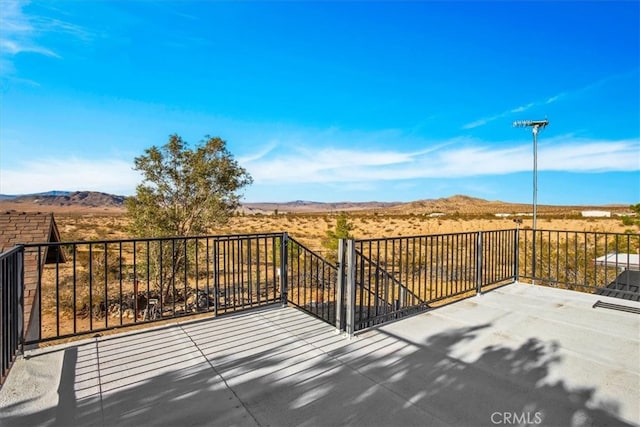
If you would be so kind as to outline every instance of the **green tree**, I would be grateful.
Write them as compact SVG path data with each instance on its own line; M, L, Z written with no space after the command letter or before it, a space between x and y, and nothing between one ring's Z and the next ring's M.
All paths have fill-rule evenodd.
M334 229L327 230L325 239L323 241L323 245L328 251L327 258L332 261L337 261L337 254L339 242L339 239L348 239L352 238L351 232L353 229L353 224L348 220L348 216L343 212L341 212L336 219L336 224Z
M623 225L628 226L632 226L634 225L640 228L640 203L638 203L634 205L630 205L630 208L635 215L633 216L623 216L622 221Z
M181 137L175 134L170 136L168 143L159 148L155 146L145 150L144 155L134 158L135 169L143 174L143 182L137 186L136 195L127 199L125 203L131 220L130 225L131 231L136 235L144 237L185 236L204 234L213 227L225 224L240 204L240 189L252 183L252 179L246 170L240 167L226 147L226 142L219 138L206 136L204 141L193 150L189 149Z
M130 231L135 235L143 237L185 237L206 234L213 228L226 223L240 204L239 190L251 183L252 179L245 169L239 166L227 149L225 141L219 138L206 137L194 150L189 149L180 136L173 134L165 146L146 149L143 155L134 159L135 169L141 172L144 179L137 187L135 196L126 199L125 203L130 219ZM196 255L198 249L195 241L158 239L147 244L147 258L149 262L137 269L149 277L166 302L177 300L176 281L190 274L188 260Z

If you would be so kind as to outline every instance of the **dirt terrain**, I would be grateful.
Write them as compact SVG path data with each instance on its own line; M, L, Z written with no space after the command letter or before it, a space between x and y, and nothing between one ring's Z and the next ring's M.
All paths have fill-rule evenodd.
M521 219L523 228L532 226L532 217L518 214L531 214L531 205L490 201L459 195L435 200L424 200L407 203L319 203L298 201L286 203L256 203L244 205L225 227L210 230L211 234L235 234L285 231L311 249L322 251L322 241L326 236L327 230L334 229L337 212L346 212L353 227L352 235L357 238L389 237L515 228L514 218ZM124 197L92 192L76 192L65 195L49 196L28 196L0 201L0 211L16 210L21 211L53 212L63 241L94 240L109 240L133 237L127 233L127 220ZM552 206L540 205L538 209L538 229L555 230L613 232L639 232L623 224L620 215L629 212L629 207L624 205L596 206ZM580 212L584 210L606 210L612 212L612 218L582 218ZM506 218L495 214L510 214Z
M245 234L273 232L286 232L303 245L325 257L330 254L323 244L328 231L335 228L338 212L345 212L352 227L351 233L354 238L370 238L408 236L490 230L511 229L516 227L515 219L522 220L521 227L528 228L532 226L532 218L528 216L517 216L518 213L530 213L530 206L488 201L464 196L455 196L445 199L421 201L399 204L361 203L357 204L341 203L322 204L309 202L294 202L286 204L251 204L250 209L245 205L225 227L210 230L211 235ZM0 200L0 210L53 212L62 242L96 240L116 240L134 237L127 232L128 218L123 204L124 199L98 193L94 194L77 194L17 200ZM592 207L540 206L537 228L551 230L632 233L639 233L637 226L625 226L619 216L608 218L581 218L580 210L606 210L616 213L628 212L629 206ZM81 330L89 330L89 317L75 317L65 314L59 318L46 310L43 316L43 333L49 336L57 336L56 327L69 332L74 324ZM54 291L45 293L51 299L57 295ZM54 302L43 300L44 305L56 306ZM115 320L106 317L99 321L111 322ZM506 218L495 214L511 214Z
M238 212L245 215L260 214L314 214L344 212L363 215L370 214L392 215L423 214L473 215L530 213L532 209L531 204L521 204L498 201L492 201L461 195L455 195L450 197L437 199L427 199L409 202L340 202L326 203L300 200L288 202L243 203ZM0 196L0 210L53 212L57 214L125 214L124 202L126 197L98 192L78 191L59 194L57 192L13 197L9 196ZM629 205L583 206L564 206L538 205L538 213L550 215L578 215L585 210L606 210L615 213L624 213L629 211Z

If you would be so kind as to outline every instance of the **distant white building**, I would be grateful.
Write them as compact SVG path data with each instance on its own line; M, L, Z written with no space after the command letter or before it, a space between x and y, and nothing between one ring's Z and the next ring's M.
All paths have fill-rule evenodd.
M427 216L432 217L438 217L445 216L445 213L437 212L433 213L431 213Z
M502 218L506 217L510 217L512 215L509 213L495 213L494 216L497 217Z
M582 217L611 217L611 212L609 211L603 211L594 210L590 211L582 211L581 213Z

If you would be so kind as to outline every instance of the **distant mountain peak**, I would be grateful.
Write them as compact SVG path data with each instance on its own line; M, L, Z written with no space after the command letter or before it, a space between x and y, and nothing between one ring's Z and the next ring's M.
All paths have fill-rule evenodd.
M10 196L3 199L18 203L36 203L43 206L74 206L97 207L123 207L124 203L125 197L100 192L88 191L77 191L73 192L56 190L47 192L30 194L26 195Z

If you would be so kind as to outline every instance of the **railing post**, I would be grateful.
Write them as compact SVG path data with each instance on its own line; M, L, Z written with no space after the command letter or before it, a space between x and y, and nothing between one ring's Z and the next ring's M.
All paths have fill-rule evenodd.
M335 326L338 331L343 331L345 328L344 320L345 322L344 312L345 304L344 306L345 296L345 270L344 266L345 256L345 239L339 239L338 244L337 280L336 299L336 321Z
M350 239L347 242L346 279L346 325L345 329L347 334L349 337L353 336L355 325L355 295L356 291L355 268L355 249L354 240Z
M536 270L537 258L536 237L536 231L535 226L532 231L532 262L533 260L532 269L532 284L535 285L536 283Z
M19 321L18 326L19 335L20 353L24 354L25 333L24 316L24 262L25 250L23 245L19 251L18 262L18 273L19 277L18 284L18 301L19 305L18 310Z
M477 233L477 246L476 251L477 255L476 260L476 295L481 295L482 291L482 283L483 277L482 273L483 261L483 235L482 231Z
M519 282L519 252L520 234L520 230L518 226L516 229L515 236L514 253L515 251L514 257L515 255L514 264L514 271L513 273L515 282Z
M282 306L286 306L288 298L288 285L287 281L288 271L288 236L287 232L283 232L281 240L280 257L281 260L280 271L281 302Z

